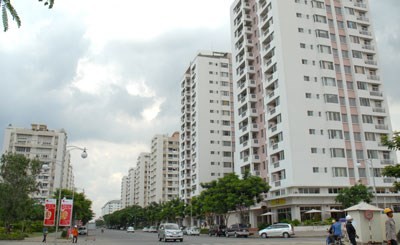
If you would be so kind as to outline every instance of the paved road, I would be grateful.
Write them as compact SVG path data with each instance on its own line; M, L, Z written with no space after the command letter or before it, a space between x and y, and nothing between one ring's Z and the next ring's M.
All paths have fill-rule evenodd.
M287 239L281 238L272 238L264 239L257 237L241 238L211 237L204 235L199 236L185 236L183 243L179 242L168 242L165 244L200 245L221 245L225 244L234 245L240 245L244 244L249 245L296 245L294 244L302 245L325 244L325 239L322 237L296 237ZM111 230L105 230L105 234L101 234L99 229L92 236L80 236L78 240L78 244L91 245L149 245L160 245L164 243L158 241L157 237L157 233L146 233L141 231L137 231L133 234L125 231ZM12 241L0 241L0 245L26 245L43 244L40 237L35 238L29 238L24 241L10 242ZM54 238L50 234L47 244L54 244ZM57 244L68 244L72 241L58 240Z

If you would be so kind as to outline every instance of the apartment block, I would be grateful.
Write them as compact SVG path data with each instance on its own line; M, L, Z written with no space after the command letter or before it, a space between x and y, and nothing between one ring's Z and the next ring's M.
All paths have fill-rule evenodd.
M31 128L20 128L9 125L5 130L2 154L9 153L7 152L22 154L28 158L32 159L36 158L48 167L47 168L43 168L38 177L39 189L37 193L32 193L32 197L36 199L43 200L53 195L57 188L63 188L72 189L74 185L74 179L72 169L70 162L70 156L66 150L67 142L67 134L64 129L58 130L52 130L48 129L47 125L41 124L31 124Z
M128 195L128 191L129 181L128 176L123 176L122 180L121 181L121 209L123 209L129 206L129 201L128 203L129 198Z
M223 177L225 174L233 172L234 131L233 92L231 71L231 54L218 52L200 52L191 63L185 72L181 81L181 123L179 148L180 154L179 197L187 202L194 196L199 195L202 189L200 183L207 182Z
M148 199L149 177L150 154L151 153L141 153L138 158L136 166L134 169L134 190L133 203L134 205L138 205L142 207L146 207L148 204Z
M112 201L108 201L102 208L102 216L104 217L106 215L111 214L116 211L120 210L122 207L121 200L110 200Z
M378 52L370 14L368 0L235 0L231 7L231 28L235 114L235 172L239 174L247 170L263 178L272 187L265 201L253 210L249 222L255 225L261 222L272 222L260 213L270 211L276 214L272 221L287 219L307 220L307 211L311 209L321 210L323 217L328 209L341 207L334 200L339 190L360 182L374 188L379 207L390 206L398 209L398 193L393 193L392 186L394 179L382 176L381 172L383 168L396 162L396 155L380 143L382 135L391 135L391 124L384 87L379 66Z
M149 180L150 184L148 188L149 195L148 198L148 203L154 202L161 203L169 201L178 197L179 191L179 133L175 131L171 136L165 135L155 135L151 142L151 148L149 172Z

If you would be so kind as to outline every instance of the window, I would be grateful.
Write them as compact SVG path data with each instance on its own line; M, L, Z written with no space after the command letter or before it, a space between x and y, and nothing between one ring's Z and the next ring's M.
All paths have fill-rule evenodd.
M340 118L340 112L326 112L328 122L329 121L338 121L342 120Z
M314 116L313 111L307 111L307 115L309 116L313 116L313 114Z
M332 169L333 177L347 177L347 169L344 167L333 167Z
M349 66L344 66L345 75L346 74L352 74L351 69L351 67Z
M339 103L338 98L339 97L335 94L324 94L324 98L326 103L337 103L335 104Z
M354 132L354 140L360 142L362 140L361 137L361 133L357 132Z
M230 75L226 72L221 72L221 77L227 77Z
M304 33L304 28L298 28L298 32L300 33Z
M321 80L322 78L322 82L324 86L331 86L335 87L336 86L336 82L335 78L329 77L322 77Z
M343 21L338 21L340 20L337 21L338 29L344 29L344 25Z
M311 93L306 93L305 96L306 98L310 99L311 97Z
M345 158L345 152L343 148L330 148L330 153L332 158Z
M365 140L368 141L376 141L375 134L376 133L369 132L365 132Z
M364 82L362 82L358 81L357 84L357 88L360 90L368 90L368 83Z
M347 27L350 29L357 29L357 23L352 21L347 21Z
M349 98L349 104L351 107L355 107L356 105L356 99L354 98Z
M300 43L300 48L306 48L306 44L302 43Z
M329 139L343 139L343 135L342 130L337 130L332 129L328 130L328 135Z
M304 77L304 81L310 81L310 77L308 76L304 76L303 79Z
M362 115L362 119L363 123L373 124L373 116L369 115Z
M359 119L358 115L351 115L351 119L353 124L358 124L359 123Z
M315 135L316 133L315 129L309 129L309 134L311 135Z
M353 58L362 59L363 57L362 52L355 50L353 50L352 53Z
M327 20L325 16L319 15L314 15L314 22L323 23L327 23Z
M298 18L302 18L302 14L300 13L296 13L296 17Z
M367 98L362 98L361 96L360 101L360 106L364 106L369 107L370 105L370 100Z
M327 38L329 38L329 34L328 31L324 30L321 30L317 29L316 31L315 29L316 35L316 37Z
M307 64L309 62L305 59L300 60L302 61L302 64Z
M228 63L220 63L221 67L226 68L230 67L229 66Z
M320 68L325 69L333 70L334 69L333 62L325 61L320 61Z
M318 49L320 53L325 53L330 54L332 53L331 48L330 46L322 45L318 45Z
M313 167L313 173L319 173L319 168L317 167Z
M311 152L312 154L316 154L317 152L317 148L311 148Z

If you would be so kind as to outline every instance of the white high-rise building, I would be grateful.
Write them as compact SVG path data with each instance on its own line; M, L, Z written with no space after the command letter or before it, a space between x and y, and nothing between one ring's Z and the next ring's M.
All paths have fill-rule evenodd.
M233 118L233 94L231 71L231 55L228 53L212 52L201 52L195 58L185 72L181 84L181 109L180 154L180 175L179 194L181 199L190 202L191 197L199 194L202 189L199 183L208 182L223 177L225 174L233 172L234 127Z
M122 209L122 205L121 200L110 200L112 201L108 201L102 208L102 216L104 217L105 215L112 214L112 213L121 209Z
M323 216L329 213L323 212L339 205L334 200L339 190L360 182L376 188L379 206L398 206L397 193L392 193L393 179L381 176L381 169L396 162L396 155L380 143L381 135L391 135L391 124L379 66L378 53L367 0L234 0L231 9L231 23L236 139L235 170L238 174L248 169L254 174L262 176L272 187L263 206L277 215L277 219L308 219L306 211L312 209L321 210ZM255 225L266 217L259 216L263 210L257 209L249 222Z
M151 153L140 153L140 154L137 160L137 164L134 170L134 205L138 205L142 207L146 207L148 204L148 198L149 177L150 154Z
M74 179L72 169L70 162L70 157L66 150L67 142L67 134L63 129L59 130L51 130L47 128L47 125L41 124L31 124L31 128L21 128L9 126L5 129L4 140L2 153L9 153L7 152L22 154L31 159L36 158L48 167L47 168L43 168L37 179L39 186L38 192L32 194L33 198L42 200L51 196L59 187L70 189L72 190L74 183L73 184ZM64 166L64 172L62 169Z
M150 184L148 188L149 195L148 204L152 202L161 203L169 201L178 197L179 191L179 133L175 131L172 136L164 135L155 135L151 142L151 148L149 172L149 180Z
M128 181L127 198L127 206L131 206L135 204L135 172L137 168L130 168L128 174Z
M129 180L128 176L123 176L121 183L121 209L123 209L129 206L128 197L128 192Z

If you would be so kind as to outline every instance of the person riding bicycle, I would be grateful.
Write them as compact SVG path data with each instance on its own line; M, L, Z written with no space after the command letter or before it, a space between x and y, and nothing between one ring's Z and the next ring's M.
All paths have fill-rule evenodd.
M331 225L331 226L329 230L330 236L330 243L328 244L335 244L335 241L340 241L340 240L342 237L342 226L340 221L338 220Z

